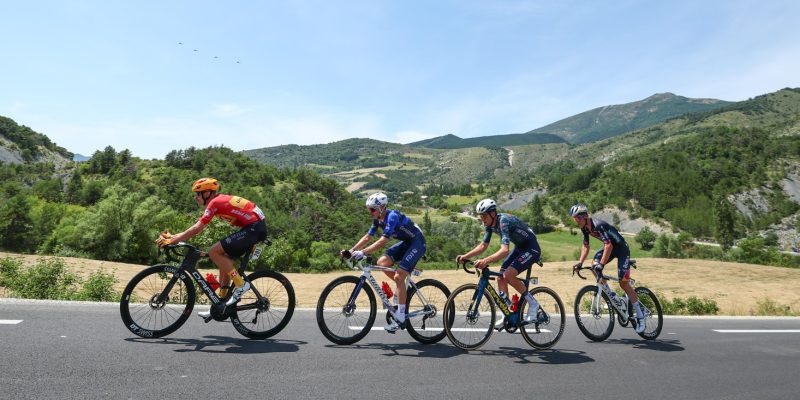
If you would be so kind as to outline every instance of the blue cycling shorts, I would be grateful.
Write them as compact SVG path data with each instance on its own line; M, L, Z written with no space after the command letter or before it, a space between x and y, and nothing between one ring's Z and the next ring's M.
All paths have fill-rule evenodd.
M423 238L409 241L402 241L395 244L386 250L385 254L400 268L408 272L411 272L426 251L426 244Z
M614 246L610 257L609 262L615 258L618 260L618 277L620 281L626 280L630 280L630 249L626 246ZM600 248L596 253L594 257L595 262L599 263L603 255L604 249Z
M541 251L537 243L530 243L527 245L519 246L515 246L514 250L508 255L501 266L500 271L502 273L509 267L514 268L519 273L531 268L532 264L539 261L541 258Z

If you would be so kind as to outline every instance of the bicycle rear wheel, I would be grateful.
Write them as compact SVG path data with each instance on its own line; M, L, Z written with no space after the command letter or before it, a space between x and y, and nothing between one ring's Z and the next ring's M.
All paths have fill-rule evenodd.
M495 317L495 306L485 290L480 300L476 301L478 290L476 284L465 284L455 289L448 298L443 313L445 331L448 338L455 346L465 350L475 350L487 342L493 333Z
M544 322L523 324L521 327L521 333L526 342L533 347L539 349L546 349L551 347L559 341L564 331L565 323L565 313L563 304L560 298L552 289L545 287L538 287L529 291L539 304L540 309L546 313L548 319ZM528 313L529 303L523 298L519 303L521 319ZM538 314L534 312L533 315Z
M589 285L582 288L578 293L575 300L574 309L577 324L582 333L588 338L594 341L602 341L608 338L612 333L614 326L614 312L608 298L605 293L601 293L601 299L599 304L597 300L597 287Z
M442 283L433 279L426 279L416 283L418 290L411 287L407 293L406 308L408 317L406 321L406 328L411 336L420 343L427 344L437 343L444 338L446 334L442 325L443 319L438 316L443 310L450 293L449 289Z
M195 300L195 289L191 279L186 273L180 272L178 268L170 265L156 265L147 268L134 276L123 291L120 303L120 311L121 317L127 329L138 336L148 338L157 338L170 334L179 328L188 318L191 314Z
M645 329L642 333L638 333L639 336L648 340L655 340L659 335L663 326L663 318L662 309L659 300L652 291L644 287L637 287L635 290L645 317ZM636 325L635 313L629 301L629 310L631 310L631 318Z
M255 339L262 339L270 337L281 331L288 323L292 317L295 306L295 294L291 282L283 275L273 270L260 270L247 275L252 288L240 299L231 315L231 321L238 332L247 337ZM262 297L257 297L256 292Z
M334 343L341 345L347 345L355 343L367 335L374 323L376 316L376 302L374 293L364 284L353 302L349 302L350 297L359 283L360 279L354 276L344 276L334 280L323 289L316 308L316 317L318 325L323 335Z

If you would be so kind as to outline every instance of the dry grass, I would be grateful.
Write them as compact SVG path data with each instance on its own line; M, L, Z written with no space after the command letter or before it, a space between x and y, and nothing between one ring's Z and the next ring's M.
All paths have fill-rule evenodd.
M716 301L722 315L751 315L757 308L757 303L767 297L781 305L790 306L792 310L800 310L800 291L796 291L796 285L800 280L800 269L794 269L748 264L730 263L705 260L682 260L649 258L638 260L639 268L631 273L638 283L652 289L660 298L689 297L707 298ZM536 267L533 275L538 276L541 285L553 288L561 297L567 307L571 309L573 298L581 286L591 283L571 276L571 262L550 262L540 269ZM358 275L354 272L344 271L324 274L286 274L295 289L298 307L315 307L320 291L334 278L347 274ZM63 257L65 264L84 277L97 270L113 272L118 281L115 289L120 292L131 278L145 267L141 265ZM440 280L452 289L461 284L475 282L476 278L461 271L430 270L424 272L420 278L432 278ZM34 264L41 256L0 253L0 258L11 257L22 257L28 265ZM377 280L389 280L381 273L376 273ZM205 274L216 270L201 270Z

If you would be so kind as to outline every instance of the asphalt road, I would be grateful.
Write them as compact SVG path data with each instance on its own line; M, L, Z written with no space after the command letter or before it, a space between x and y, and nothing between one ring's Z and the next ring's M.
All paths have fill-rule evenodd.
M501 397L553 399L568 398L696 399L792 399L800 397L800 318L740 319L704 318L668 318L658 341L643 341L629 328L616 327L610 339L601 343L588 342L570 318L564 336L553 350L535 351L518 335L497 332L481 350L467 353L452 346L446 338L436 345L420 345L406 333L390 334L375 330L354 346L334 346L320 334L312 311L297 311L286 329L271 339L258 341L242 338L229 323L213 322L206 324L194 316L177 332L162 339L141 339L131 334L122 324L116 304L68 303L0 300L0 399L55 398L120 398L124 399L231 398L482 398ZM769 332L721 332L717 330L765 330Z

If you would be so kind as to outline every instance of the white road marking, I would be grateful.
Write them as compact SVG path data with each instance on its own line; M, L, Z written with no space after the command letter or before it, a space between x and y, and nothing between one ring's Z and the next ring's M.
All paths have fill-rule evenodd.
M2 319L1 321L0 319L0 324L6 324L10 325L17 324L21 323L23 320L8 320Z
M451 331L464 332L486 332L486 329L468 328L452 328ZM352 330L359 331L365 327L361 326L349 326L348 328ZM369 330L374 331L382 331L385 329L381 327L373 327ZM442 331L443 328L427 328L426 331ZM550 330L544 329L540 329L541 332L551 332ZM513 333L519 333L519 329L517 331ZM501 332L505 332L504 330Z
M713 331L720 333L800 333L800 329L738 329L721 330L716 329Z

